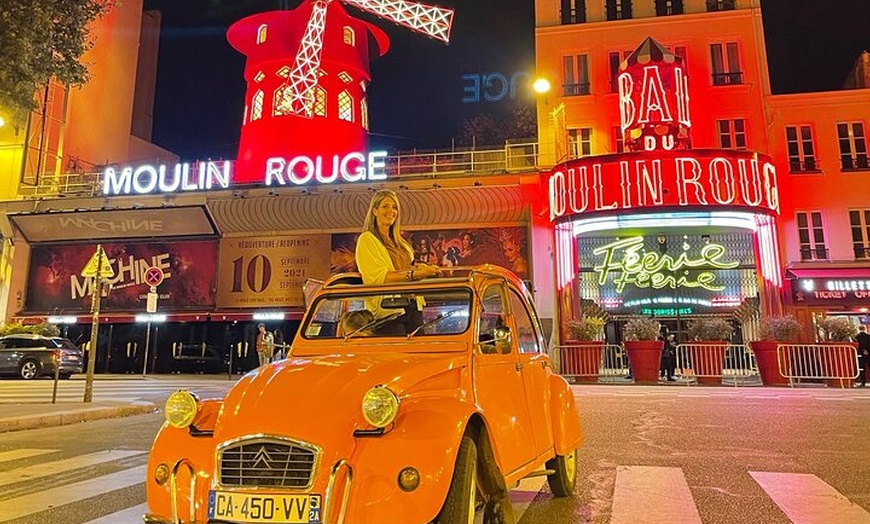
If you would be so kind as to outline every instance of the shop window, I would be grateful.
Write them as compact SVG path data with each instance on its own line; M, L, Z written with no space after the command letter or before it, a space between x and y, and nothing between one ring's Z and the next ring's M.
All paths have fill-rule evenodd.
M561 0L561 23L563 24L586 23L586 0Z
M849 210L854 254L856 260L863 260L870 259L870 209L864 209L860 210Z
M616 153L621 153L625 152L624 141L624 137L622 131L621 126L613 126L612 136L613 150Z
M715 43L710 45L712 68L712 81L714 86L735 85L743 84L738 44L734 42L723 43Z
M338 119L350 122L354 122L353 105L353 97L346 91L342 91L338 96Z
M568 131L570 147L570 155L574 158L587 156L591 155L592 145L592 128L576 128L574 129L569 129Z
M743 119L738 119L734 120L721 120L717 121L720 147L727 149L745 150L747 148L746 129L746 121Z
M327 93L325 89L321 86L317 86L315 89L315 97L313 109L313 113L317 116L325 117L327 114Z
M588 63L588 56L584 54L573 56L563 56L563 96L590 95L590 89Z
M706 0L706 7L708 12L724 11L729 10L735 10L735 0Z
M353 29L346 25L343 29L343 41L345 45L355 46L355 33Z
M628 58L632 51L624 51L620 56L620 52L610 52L608 55L610 78L610 92L614 93L618 92L618 84L617 80L620 72L620 65L621 61Z
M868 161L868 155L864 127L863 122L853 122L849 123L838 123L837 127L842 171L857 171L870 170L870 161Z
M267 38L268 28L266 24L262 24L258 29L257 38L257 45L262 44L266 42Z
M632 18L632 0L606 0L605 6L607 21L617 20L624 20Z
M258 90L254 95L252 99L251 122L259 120L262 116L264 100L264 93L262 90Z
M789 158L789 169L791 173L814 172L820 171L815 155L815 149L812 128L810 125L802 125L798 126L786 126L787 147Z
M363 99L360 104L360 111L361 123L364 129L368 130L369 128L367 101Z
M829 256L826 246L821 212L814 211L812 212L797 212L796 217L800 247L801 261L816 260L828 260Z
M655 0L656 16L665 16L678 14L682 14L684 11L684 4L683 0Z

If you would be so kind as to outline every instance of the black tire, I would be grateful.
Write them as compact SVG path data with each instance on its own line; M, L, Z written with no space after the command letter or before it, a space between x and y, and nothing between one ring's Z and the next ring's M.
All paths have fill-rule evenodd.
M474 440L468 435L464 435L460 444L453 475L448 493L443 506L435 520L434 524L473 524L474 520L475 501L477 476L476 468L477 464L477 450Z
M19 377L25 380L31 380L39 376L40 369L39 362L29 357L20 363L18 373Z
M546 468L554 470L554 473L547 476L549 486L552 493L557 497L567 497L572 495L576 484L577 470L577 463L576 450L572 450L568 455L558 455L546 463Z
M61 373L58 375L59 379L64 380L70 379L71 375L71 373Z

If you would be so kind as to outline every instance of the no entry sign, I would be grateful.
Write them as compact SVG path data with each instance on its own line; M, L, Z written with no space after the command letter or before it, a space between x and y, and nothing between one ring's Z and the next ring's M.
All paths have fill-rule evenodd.
M153 266L147 269L144 276L144 280L147 285L154 287L159 286L163 282L164 278L164 273L159 267Z

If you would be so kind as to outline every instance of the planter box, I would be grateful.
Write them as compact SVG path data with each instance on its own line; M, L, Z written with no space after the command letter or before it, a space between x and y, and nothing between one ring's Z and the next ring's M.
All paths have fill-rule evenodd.
M780 374L777 349L780 344L787 344L788 342L777 341L773 340L762 340L750 342L750 346L755 356L762 382L766 386L789 386L789 379L784 377ZM790 374L791 367L789 362L784 361L783 366L786 374Z
M567 377L572 377L578 382L597 383L599 379L600 368L605 341L567 341L565 345L560 347L560 374Z
M629 359L629 363L634 381L638 384L657 384L658 380L661 361L661 353L664 345L664 341L658 340L653 341L626 341L624 344Z

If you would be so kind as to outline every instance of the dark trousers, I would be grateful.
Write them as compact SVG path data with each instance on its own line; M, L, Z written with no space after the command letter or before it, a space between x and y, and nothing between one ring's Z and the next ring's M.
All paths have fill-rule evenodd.
M673 378L674 376L676 364L675 359L675 354L667 349L663 349L661 354L660 369L660 376L662 377Z
M861 386L866 386L867 372L868 365L870 365L870 355L861 355L859 358L859 364L861 368L859 375L857 379Z

